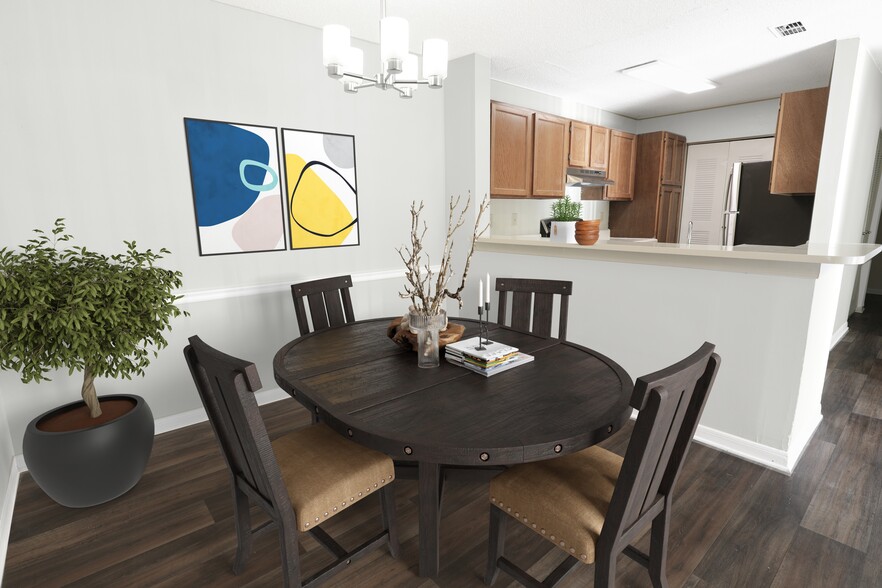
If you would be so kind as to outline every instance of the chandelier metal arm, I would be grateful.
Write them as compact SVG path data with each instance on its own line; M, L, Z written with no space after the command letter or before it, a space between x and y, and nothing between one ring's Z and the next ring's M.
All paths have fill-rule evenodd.
M363 75L363 51L350 45L350 29L341 25L326 25L323 31L323 60L328 76L341 82L344 91L353 94L362 88L375 87L382 90L395 89L402 98L412 98L418 86L427 86L433 89L443 88L443 80L447 77L447 42L440 39L428 39L423 42L423 64L425 79L419 79L418 56L408 51L408 23L400 17L387 17L386 0L380 0L381 8L380 34L381 64L380 72L370 76Z

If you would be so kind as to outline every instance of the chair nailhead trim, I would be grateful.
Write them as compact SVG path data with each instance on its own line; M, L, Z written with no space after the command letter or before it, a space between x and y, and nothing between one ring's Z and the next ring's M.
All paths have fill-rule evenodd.
M544 528L540 530L542 532L540 533L544 535L546 534L546 530Z
M555 536L554 535L550 535L550 540L554 541L555 540Z
M572 555L573 554L575 553L575 549L574 548L570 548L569 551Z
M587 561L587 555L585 554L581 554L580 557L582 560Z
M308 523L307 521L305 524L305 527L309 527L310 525L309 521Z

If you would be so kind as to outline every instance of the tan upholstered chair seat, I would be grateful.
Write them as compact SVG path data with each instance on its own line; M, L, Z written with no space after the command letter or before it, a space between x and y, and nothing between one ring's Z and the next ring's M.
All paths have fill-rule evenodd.
M620 456L598 447L594 446L580 452L554 459L515 466L493 479L490 485L491 502L561 549L588 564L595 561L595 545L601 531L623 460Z
M387 455L364 447L346 439L323 424L316 424L290 433L272 442L273 449L296 516L298 529L303 532L320 524L370 493L390 483L394 478L394 464Z

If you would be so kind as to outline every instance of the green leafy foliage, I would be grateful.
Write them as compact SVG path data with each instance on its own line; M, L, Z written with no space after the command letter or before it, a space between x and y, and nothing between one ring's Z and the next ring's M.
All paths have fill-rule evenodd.
M562 198L551 203L551 219L554 221L576 221L581 219L581 203L570 199L571 198L567 195Z
M33 232L37 235L15 250L0 248L0 369L18 371L23 382L41 381L49 370L65 368L71 373L88 367L95 376L130 379L134 375L141 375L159 350L168 345L163 333L170 325L171 318L184 314L174 303L180 298L172 293L182 285L182 273L157 267L154 263L170 252L166 249L139 251L134 241L125 241L126 253L107 256L76 246L60 247L73 239L66 231L63 219L57 219L50 234L38 229Z

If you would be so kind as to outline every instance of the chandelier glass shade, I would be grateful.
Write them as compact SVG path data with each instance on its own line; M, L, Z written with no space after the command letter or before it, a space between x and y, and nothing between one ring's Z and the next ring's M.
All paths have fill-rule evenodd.
M443 88L443 81L447 77L448 59L448 42L441 39L425 39L422 46L422 79L419 74L420 56L409 52L409 23L403 18L386 16L385 0L381 0L382 8L382 17L380 21L380 49L381 71L373 76L364 76L363 51L351 45L349 28L338 24L326 25L323 29L323 63L329 76L340 81L345 92L356 93L362 88L375 87L384 90L391 89L396 90L401 98L411 98L415 90L422 84L434 89Z

